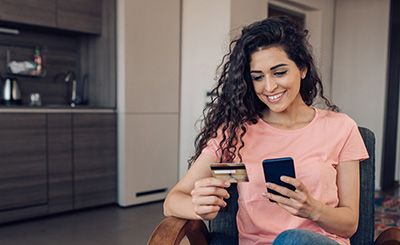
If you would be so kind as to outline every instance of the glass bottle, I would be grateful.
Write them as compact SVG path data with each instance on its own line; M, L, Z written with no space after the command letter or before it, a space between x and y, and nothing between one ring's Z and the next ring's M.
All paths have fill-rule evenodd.
M42 73L43 65L43 61L42 57L40 53L40 49L39 46L36 46L35 49L35 53L33 59L34 64L35 62L36 67L35 71L35 75L40 75Z

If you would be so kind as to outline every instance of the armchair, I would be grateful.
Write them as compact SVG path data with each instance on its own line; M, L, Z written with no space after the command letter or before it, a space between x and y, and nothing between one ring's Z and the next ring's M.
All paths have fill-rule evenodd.
M212 244L238 244L238 232L236 224L236 215L238 208L237 200L238 196L236 185L232 185L228 190L230 198L226 200L228 205L223 212L219 212L216 218L210 221L208 230L203 221L195 220L186 220L173 217L168 217L161 222L154 231L147 245L170 244L180 244L181 240L186 236L191 244L197 245ZM358 228L356 232L350 239L352 244L374 244L374 201L375 179L375 137L372 131L366 128L358 127L367 149L370 158L365 160L360 163L360 211Z

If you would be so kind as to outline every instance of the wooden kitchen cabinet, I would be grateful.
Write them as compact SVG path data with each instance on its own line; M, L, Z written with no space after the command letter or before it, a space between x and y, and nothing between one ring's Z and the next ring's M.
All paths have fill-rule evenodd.
M24 113L20 114L12 113L6 113L0 115L0 183L0 223L26 218L44 215L47 213L47 175L46 152L46 115L41 113L35 114Z
M116 115L112 113L0 113L0 224L8 222L85 208L114 203L116 202Z
M97 206L106 204L115 203L116 199L116 118L114 113L72 113L60 114L48 114L47 124L48 136L48 160L49 164L48 168L49 176L49 213L56 213L71 210Z
M67 0L69 1L61 0L57 0L57 26L62 29L97 34L101 34L102 18L102 0Z
M115 114L104 114L99 113L81 114L73 114L73 138L74 152L73 156L74 168L73 172L74 178L74 207L77 209L107 204L116 202L116 118Z
M101 113L68 113L64 114L48 114L47 124L48 136L48 160L49 164L48 168L49 176L49 213L56 213L70 210L96 206L105 204L114 203L116 199L116 129L115 114Z
M56 4L55 0L17 0L19 1L11 0L0 0L0 20L10 22L20 23L25 24L42 26L47 27L56 27Z
M52 114L47 114L47 118L48 160L48 210L50 214L73 210L73 164L72 160L73 156L72 129L72 113L65 113L59 114L54 113Z
M60 29L95 34L101 34L102 22L102 0L19 0L0 0L0 21L24 24L37 26L57 28Z

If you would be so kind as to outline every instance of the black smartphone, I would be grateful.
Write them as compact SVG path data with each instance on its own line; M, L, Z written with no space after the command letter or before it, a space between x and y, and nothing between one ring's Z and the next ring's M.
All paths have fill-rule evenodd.
M263 166L265 181L267 182L271 182L281 186L285 187L294 191L295 187L291 185L281 181L280 178L282 176L287 176L295 178L295 172L293 159L290 157L284 157L286 158L267 159L262 162ZM279 195L283 196L287 198L287 197L275 191L268 188L268 192L273 193L271 194Z

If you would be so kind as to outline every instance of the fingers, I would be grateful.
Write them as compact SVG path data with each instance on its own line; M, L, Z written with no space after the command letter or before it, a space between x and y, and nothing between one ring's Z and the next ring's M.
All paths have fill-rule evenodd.
M304 190L304 186L301 181L300 181L297 179L291 177L285 176L281 176L281 181L282 181L291 185L295 187L296 190L302 191Z
M295 187L295 191L293 191L283 186L282 186L269 182L266 183L266 187L271 190L273 190L287 197L283 197L279 195L275 195L268 192L267 193L263 193L263 197L264 196L272 200L285 205L289 205L290 203L290 199L297 200L302 200L304 195L303 194L308 192L304 185L303 186L302 182L297 179L290 177L286 176L282 176L280 180L291 185Z
M262 195L271 200L277 202L278 205L285 209L290 213L297 216L305 218L310 218L315 208L316 204L314 200L310 195L306 186L300 181L296 179L288 177L282 177L281 180L286 183L293 185L297 189L294 191L286 188L272 183L266 183L266 187L288 197L288 198L279 195L275 195L270 193L263 193Z
M268 192L262 193L263 196L269 199L278 203L279 204L283 204L287 205L290 197L290 192L294 192L284 187L271 183L267 183L266 186L269 190L273 190L285 196L283 196L275 194L273 194L270 192Z
M200 180L195 183L195 186L191 193L192 196L215 196L223 198L229 198L229 194L225 188L229 187L230 183L220 179L214 178L206 178L201 180Z
M221 207L224 207L228 204L223 200L229 198L229 194L225 188L229 187L230 183L224 181L224 180L213 178L206 178L200 180L195 183L195 187L191 192L192 197L192 201L194 208L196 214L203 217L208 214L217 213Z
M215 206L224 207L226 206L226 202L223 199L223 197L215 195L199 195L194 191L192 191L192 203L196 206L202 206L211 205ZM228 197L226 198L229 198L229 194L227 195Z
M271 190L275 191L281 194L290 198L294 198L296 193L293 191L283 186L278 185L270 182L267 182L266 185L267 188ZM300 187L301 183L299 180L289 177L283 176L281 178L282 181L291 185L295 187L295 191L296 190Z
M223 188L226 188L230 186L230 183L225 181L225 180L220 179L211 177L209 178L205 178L198 181L197 180L195 184L195 188L198 187L204 187L211 186Z

